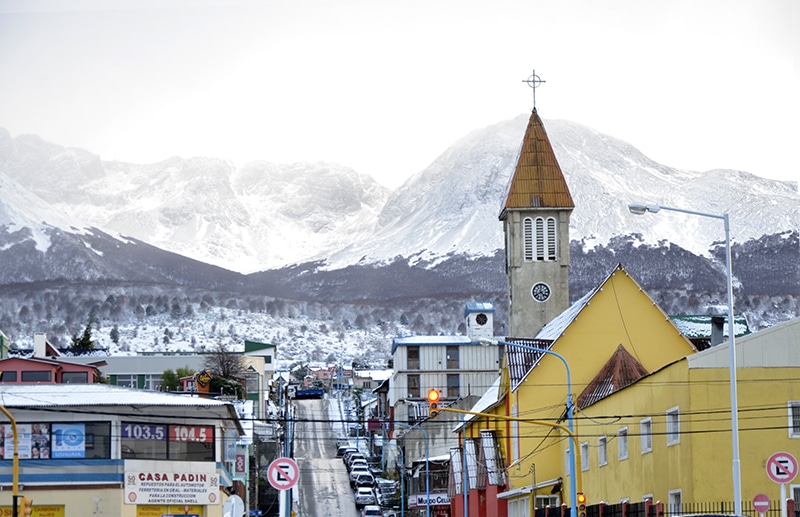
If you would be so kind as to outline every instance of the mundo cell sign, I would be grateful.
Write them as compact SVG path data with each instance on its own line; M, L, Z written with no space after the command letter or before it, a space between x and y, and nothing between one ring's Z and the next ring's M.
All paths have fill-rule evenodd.
M430 506L442 506L450 504L450 500L446 492L440 493L430 493ZM426 507L426 493L421 493L409 498L409 507Z
M125 503L141 505L202 505L219 504L219 479L215 462L158 462L138 460L125 460Z

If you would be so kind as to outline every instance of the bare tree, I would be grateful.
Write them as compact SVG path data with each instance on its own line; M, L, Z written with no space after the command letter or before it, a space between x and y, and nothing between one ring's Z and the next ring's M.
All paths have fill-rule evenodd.
M241 354L231 351L225 343L220 342L217 346L204 360L204 367L208 370L210 370L217 376L229 379L239 380L244 378L245 368L243 358Z

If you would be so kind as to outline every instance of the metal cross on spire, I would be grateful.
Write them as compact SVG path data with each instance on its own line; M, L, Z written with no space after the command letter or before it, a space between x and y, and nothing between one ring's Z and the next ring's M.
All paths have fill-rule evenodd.
M535 68L532 74L528 79L521 81L527 84L531 87L533 94L533 111L536 112L536 99L535 92L537 87L542 83L547 82L539 78L535 73Z

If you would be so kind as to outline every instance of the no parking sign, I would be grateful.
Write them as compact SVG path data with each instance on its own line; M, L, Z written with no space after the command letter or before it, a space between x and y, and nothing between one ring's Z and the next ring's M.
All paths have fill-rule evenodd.
M781 484L789 483L796 477L798 469L798 462L792 454L785 452L776 452L767 460L766 469L768 477L775 482Z
M297 464L293 459L287 457L283 457L275 460L268 466L267 475L270 485L279 490L286 490L290 489L297 483L299 476L299 470Z

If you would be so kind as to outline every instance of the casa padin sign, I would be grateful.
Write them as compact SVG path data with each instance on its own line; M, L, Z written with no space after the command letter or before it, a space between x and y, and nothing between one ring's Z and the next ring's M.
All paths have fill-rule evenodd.
M219 504L219 478L215 462L183 462L179 461L161 462L142 460L125 460L125 491L124 500L125 504L148 505L212 505Z

